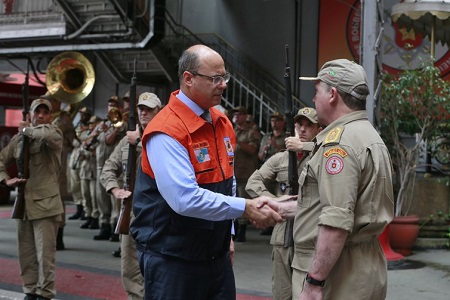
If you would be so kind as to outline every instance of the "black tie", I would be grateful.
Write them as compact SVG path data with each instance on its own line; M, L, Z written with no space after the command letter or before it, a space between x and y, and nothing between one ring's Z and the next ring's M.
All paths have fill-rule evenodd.
M212 123L212 120L211 115L209 109L208 109L204 111L200 116L205 120L210 123Z

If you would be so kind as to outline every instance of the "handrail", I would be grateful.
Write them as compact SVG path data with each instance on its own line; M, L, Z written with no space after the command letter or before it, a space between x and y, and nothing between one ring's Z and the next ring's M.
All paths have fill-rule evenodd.
M285 89L283 85L262 69L258 65L242 54L217 34L205 34L197 35L184 26L176 22L169 12L165 10L166 33L161 42L162 47L168 56L176 60L184 49L191 45L198 43L204 44L209 46L221 54L225 61L227 70L232 74L228 87L223 96L223 101L226 109L232 108L243 105L247 107L249 113L253 114L256 123L263 132L270 132L270 116L277 111L282 111L282 106L285 96ZM293 103L295 112L306 104L293 94Z

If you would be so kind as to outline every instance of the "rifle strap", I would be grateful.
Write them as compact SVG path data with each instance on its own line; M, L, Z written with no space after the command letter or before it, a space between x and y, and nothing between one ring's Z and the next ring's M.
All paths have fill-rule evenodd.
M294 218L291 218L286 220L286 226L284 240L284 247L291 247L294 245L293 232Z

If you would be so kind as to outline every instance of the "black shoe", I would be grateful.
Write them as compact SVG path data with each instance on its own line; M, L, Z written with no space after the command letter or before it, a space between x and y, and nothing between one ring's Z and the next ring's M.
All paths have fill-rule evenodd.
M60 228L62 227L58 228L57 237L56 249L57 251L66 249L65 248L65 246L63 242L63 236L64 228Z
M92 218L91 217L87 217L86 220L86 222L81 225L80 224L80 228L85 229L89 228L90 225L92 221Z
M115 257L120 258L121 256L121 250L122 249L118 248L119 249L112 252L112 256Z
M83 210L80 217L80 220L87 220L87 216L86 218L85 213Z
M110 236L109 240L112 242L118 242L120 241L119 236L119 234L114 233L113 232Z
M49 298L41 296L39 296L35 299L38 300L52 300Z
M80 219L82 215L83 209L82 205L77 205L77 209L76 213L69 217L68 219L71 220L75 220Z
M28 294L28 292L24 298L24 300L37 300L38 295L34 294Z
M97 229L101 228L99 226L98 218L93 218L92 217L91 222L89 226L89 229Z
M273 227L269 227L265 228L260 231L260 235L270 236L271 235L273 231Z
M93 239L96 240L109 240L109 239L111 235L111 225L109 224L102 223L101 226L100 232L99 234L94 236Z

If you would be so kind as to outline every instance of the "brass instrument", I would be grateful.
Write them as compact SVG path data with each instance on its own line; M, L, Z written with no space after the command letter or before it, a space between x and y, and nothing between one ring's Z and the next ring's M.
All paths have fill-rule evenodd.
M46 75L46 86L50 95L62 103L66 103L72 105L81 102L92 91L95 81L95 75L93 67L89 60L79 52L62 52L52 59L47 68Z
M113 108L110 109L108 113L107 118L115 128L120 127L123 125L124 121L124 115L128 114L129 112L122 113L118 108L113 107Z

